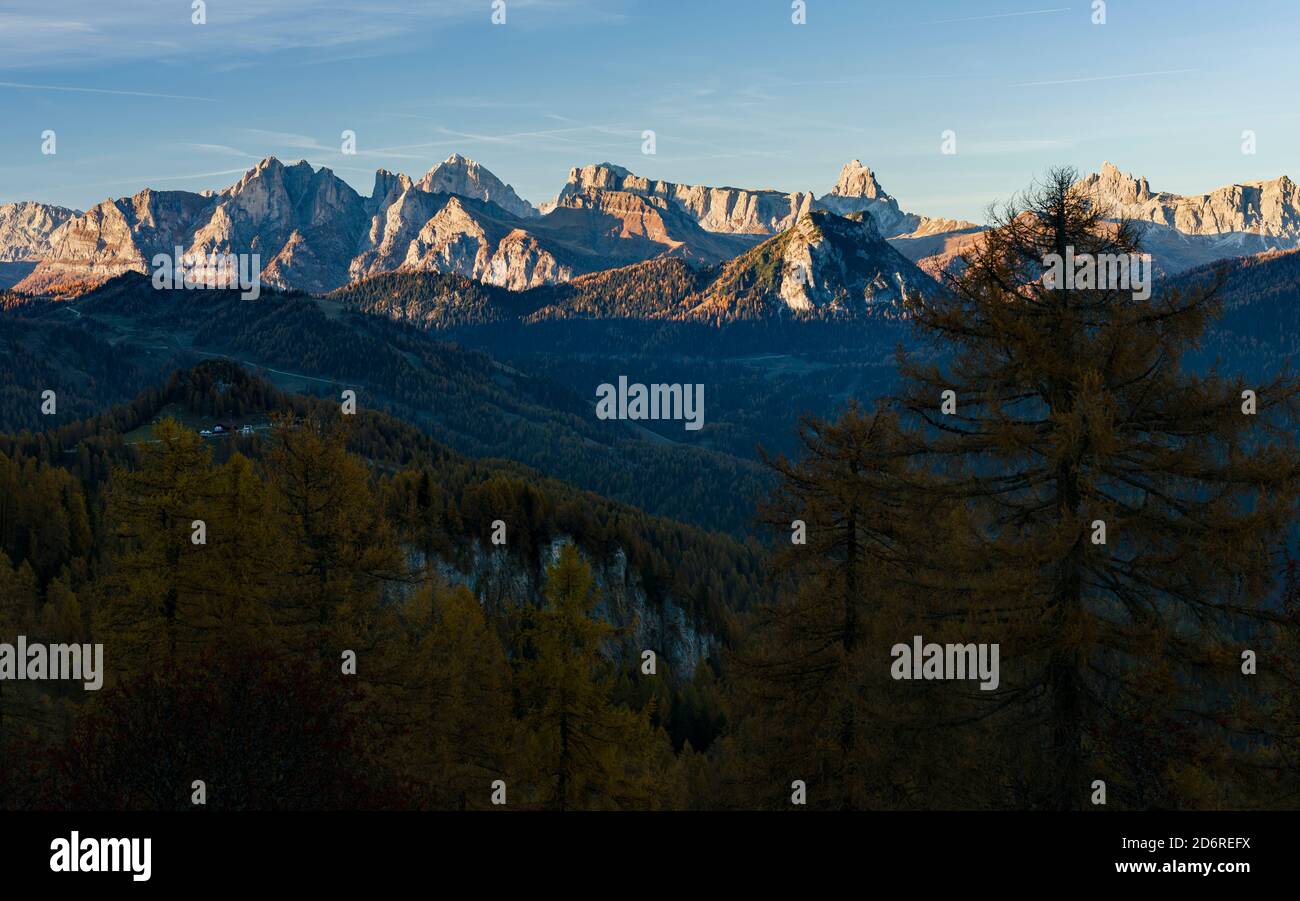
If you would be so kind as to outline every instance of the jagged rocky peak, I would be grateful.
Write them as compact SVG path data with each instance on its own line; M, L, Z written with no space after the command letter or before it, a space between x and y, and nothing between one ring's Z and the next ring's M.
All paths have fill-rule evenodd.
M244 191L257 179L265 177L275 177L280 175L284 168L283 163L274 156L267 156L247 171L237 182L220 192L221 196L234 196Z
M82 215L80 211L29 201L0 205L0 262L39 261L51 252L50 237L56 229L72 218Z
M282 259L275 269L278 273L297 272L303 286L316 291L346 270L346 261L337 259L341 252L351 251L367 220L362 197L328 168L315 169L305 160L286 165L269 156L246 173L237 183L216 196L216 205L190 235L190 246L199 252L260 252L265 266L281 251L291 251L296 263L292 271ZM314 257L310 273L305 261ZM269 283L285 286L272 278Z
M539 209L542 214L548 214L557 208L573 206L573 197L593 197L600 192L609 191L624 191L624 179L633 176L629 170L608 162L570 168L566 182L555 198L540 205ZM638 190L634 184L628 188L634 193L649 194L644 190Z
M842 168L837 183L830 192L817 200L816 207L843 216L858 213L868 213L885 237L892 237L919 229L923 222L923 217L903 212L895 199L886 192L871 169L855 158Z
M637 178L627 169L609 162L603 162L596 164L571 168L565 188L561 192L561 198L571 194L593 190L623 190L624 179ZM641 193L649 184L649 179L639 179L638 184L629 187Z
M867 211L842 216L823 210L816 210L802 216L790 231L782 255L781 282L776 293L791 310L836 309L846 313L853 313L876 304L896 304L910 291L933 289L931 280L884 241L875 218Z
M235 183L217 195L220 205L228 204L245 215L256 220L287 215L287 211L280 210L286 192L284 164L275 157L266 157L248 171Z
M381 200L388 196L394 186L401 184L404 180L409 187L411 182L408 176L381 168L376 171L373 190L371 196L372 200Z
M606 162L571 169L568 180L551 208L567 206L573 196L608 191L620 191L664 199L674 208L688 215L706 231L730 234L770 235L790 227L800 215L812 208L814 196L806 192L788 193L770 189L749 189L680 184L638 176L623 167Z
M1100 170L1081 179L1075 186L1096 199L1111 215L1171 228L1186 235L1209 236L1257 236L1285 241L1275 246L1293 246L1300 237L1300 194L1295 183L1285 175L1269 180L1227 185L1201 195L1182 195L1161 191L1152 191L1146 178L1134 178L1107 161Z
M247 171L238 182L221 192L218 196L224 199L281 188L296 202L309 191L325 189L347 192L354 196L359 196L327 167L322 167L318 170L305 160L299 160L286 165L274 156L269 156Z
M666 196L661 185L654 185L648 179L638 178L626 168L607 162L570 168L566 183L554 200L544 203L540 209L545 214L557 208L591 205L593 199L606 192L624 192L647 196Z
M398 178L397 174L385 169L381 168L376 171L371 195L363 197L365 211L369 216L374 217L384 205Z
M888 198L888 194L884 191L872 170L862 164L860 160L854 159L842 168L837 182L830 194L834 196L847 197L861 197L871 199Z
M364 199L366 213L372 216L381 215L400 198L414 188L414 182L409 176L382 168L377 170L371 195Z
M228 188L213 194L145 189L128 198L107 201L65 223L50 237L51 251L17 288L36 292L70 284L93 284L127 271L147 272L148 262L158 253L171 253L176 246L191 254L256 253L261 257L263 281L279 287L294 286L309 290L328 290L346 279L347 262L367 222L361 197L326 167L316 171L304 160L287 166L274 157L265 157Z
M417 189L431 193L453 194L492 203L509 213L524 218L535 217L539 213L531 204L519 197L511 186L503 182L489 170L478 163L457 153L453 153L446 160L430 169L415 185Z
M1147 178L1143 177L1138 178L1122 172L1114 163L1104 161L1099 173L1090 175L1081 181L1080 185L1095 193L1104 201L1109 203L1130 204L1148 200L1153 196Z
M788 313L840 316L870 315L896 307L909 292L934 290L934 282L884 240L872 215L862 212L842 216L820 208L801 215L790 228L724 265L718 277L691 303L689 315L715 321L763 317Z
M827 240L844 242L844 246L856 257L870 248L882 249L889 247L882 239L878 225L872 216L864 212L851 213L843 216L824 209L817 209L801 215L791 229L781 235L787 247L820 244Z

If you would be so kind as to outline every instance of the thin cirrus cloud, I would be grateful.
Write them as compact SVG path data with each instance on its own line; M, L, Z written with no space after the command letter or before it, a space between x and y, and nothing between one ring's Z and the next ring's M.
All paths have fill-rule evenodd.
M332 160L345 157L340 144L332 145L323 143L313 136L295 133L252 128L239 129L240 134L255 142L256 146L272 151L290 150L311 152L315 157L327 157ZM425 156L400 152L403 148L369 148L363 143L348 155L369 158L390 158L423 160ZM224 145L206 145L213 149L234 150ZM254 159L262 159L267 153L246 155Z
M977 140L964 142L961 148L961 152L973 155L995 155L1029 153L1072 148L1075 141L1063 139L1024 139L1022 140Z
M967 23L991 20L1064 13L1070 11L1070 7L1050 8L971 16L957 17L931 21L914 23L918 26L928 26L948 24Z
M1049 86L1089 83L1107 81L1184 74L1200 71L1195 68L1182 68L1165 70L1080 77L1015 83L1012 87Z
M231 155L255 160L255 155L228 145L209 143L193 143L187 142L174 145L180 148L188 150L218 154Z
M175 100L206 102L218 102L213 98L139 91L109 89L70 85L37 84L7 81L0 81L0 89L83 93Z
M241 129L242 133L260 142L280 147L328 152L335 152L338 148L324 145L312 136L294 133L251 128Z
M46 13L0 13L0 70L53 68L140 60L180 59L197 51L221 51L227 64L238 64L230 56L267 54L299 49L331 51L347 45L356 46L406 38L416 29L434 29L490 16L491 8L484 0L441 0L424 3L372 0L365 3L343 4L321 0L222 0L206 4L204 25L193 24L190 2L161 3L156 0L61 0ZM510 0L509 13L519 23L621 22L621 0Z
M128 176L92 182L62 185L63 188L73 190L86 190L110 187L128 186L132 192L147 186L165 183L182 182L226 177L245 174L247 168L235 168L180 174L155 174Z

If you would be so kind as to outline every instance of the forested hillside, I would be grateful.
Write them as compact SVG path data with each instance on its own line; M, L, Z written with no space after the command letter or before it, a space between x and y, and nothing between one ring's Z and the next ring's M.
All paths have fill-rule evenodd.
M1205 366L1217 360L1240 372L1262 375L1288 359L1293 366L1300 363L1300 251L1288 251L1225 261L1195 269L1169 282L1169 289L1192 289L1213 284L1216 279L1223 279L1220 291L1224 308L1223 315L1209 330L1202 352L1195 358Z
M574 717L613 730L584 777L625 785L625 754L641 761L639 797L652 807L672 802L658 790L678 777L673 748L706 748L722 724L715 669L744 609L770 596L756 548L619 505L508 462L469 460L390 416L366 411L343 417L333 402L286 394L229 362L215 361L173 374L165 384L103 415L43 433L0 436L0 623L6 640L103 641L112 649L104 694L6 686L0 697L0 752L5 760L43 761L40 778L3 781L4 806L84 804L171 806L184 796L164 797L124 769L184 746L188 718L172 724L175 746L151 747L136 729L171 705L224 705L225 691L251 691L265 703L283 693L305 708L293 715L278 705L227 711L292 743L316 739L282 734L275 718L323 717L366 763L330 771L366 805L398 803L393 791L414 791L422 804L486 806L486 796L466 798L464 780L515 739L520 770L557 766L542 708L518 716L511 692L523 697L572 680L585 699ZM461 718L432 717L387 733L385 707L431 685L460 694ZM553 632L588 629L582 669L563 668L546 651ZM296 806L303 795L257 795L269 782L220 806ZM63 768L93 752L115 779L70 778ZM583 791L558 799L539 786L531 804L587 806ZM643 645L659 653L657 680L636 680ZM358 653L356 685L338 680L338 660L345 649ZM446 769L423 773L420 754L448 755ZM223 422L234 433L205 439L196 428ZM217 686L200 678L209 665L230 678ZM441 664L429 670L428 644ZM210 766L236 766L238 754ZM191 540L200 520L205 541Z
M55 410L66 418L87 417L144 389L152 374L142 355L127 348L117 348L72 323L71 316L62 321L30 320L13 313L6 315L0 312L0 356L6 364L0 371L0 423L6 429L41 428L51 422L42 411L44 391L56 391Z
M132 361L156 380L178 365L223 355L261 368L283 388L336 397L344 390L356 390L364 407L388 411L465 454L513 459L559 478L654 513L740 534L750 527L754 502L767 487L766 477L757 465L710 449L713 430L726 425L707 417L702 432L677 431L672 440L653 439L632 423L597 420L593 411L595 385L571 387L497 362L483 353L434 339L417 328L300 295L265 294L257 300L241 300L236 292L155 291L144 277L128 273L75 303L35 301L7 315L16 321L68 327L99 356ZM65 374L61 354L32 355L24 380L57 387L67 379L76 388L76 371ZM129 370L102 388L102 394L123 402L139 390L139 374ZM37 426L31 411L40 405L23 407L10 428ZM620 373L612 370L599 381L616 380Z

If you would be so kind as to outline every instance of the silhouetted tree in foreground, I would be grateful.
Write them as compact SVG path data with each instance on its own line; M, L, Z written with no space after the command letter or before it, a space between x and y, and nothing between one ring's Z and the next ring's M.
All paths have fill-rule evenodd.
M927 537L926 519L908 501L908 446L894 415L851 406L836 423L809 417L799 428L803 455L794 463L781 456L767 461L782 481L762 515L780 537L772 571L783 587L782 602L760 607L750 619L746 642L728 661L732 677L732 733L727 741L721 794L738 806L789 808L790 783L797 778L808 786L810 808L842 809L927 804L935 784L926 769L936 756L921 754L923 714L944 700L932 692L901 692L888 677L889 651L928 602L925 589L908 571L913 547Z
M862 597L862 616L885 618L903 643L916 634L1001 645L1001 684L986 693L956 682L915 721L948 728L964 759L928 797L930 805L1087 807L1101 779L1113 806L1264 806L1295 790L1295 683L1286 656L1294 653L1296 622L1284 609L1279 577L1300 487L1300 459L1295 440L1300 387L1290 375L1252 386L1217 372L1192 377L1181 365L1217 310L1216 290L1149 292L1114 279L1140 253L1133 226L1105 220L1105 211L1075 187L1075 172L1058 168L1027 197L1003 210L943 294L911 298L906 307L929 346L926 356L901 354L900 436L891 437L870 478L841 466L821 540L802 550L836 570L847 601ZM809 491L838 453L815 442L801 467L778 466L786 489L814 512L820 495ZM1054 256L1099 263L1092 281L1045 278ZM886 679L889 660L877 657L840 676L840 688ZM784 652L813 667L832 638L819 647L785 643ZM913 775L944 755L932 745L913 759ZM851 410L835 429L862 432L862 416ZM806 615L800 627L815 623L815 607L794 599Z
M1006 208L949 292L911 304L917 327L951 352L940 364L903 360L904 406L911 412L917 462L942 480L919 494L961 504L970 525L933 545L954 608L970 614L984 640L1001 640L1009 671L998 694L1011 697L1049 777L1031 800L1057 809L1085 805L1093 780L1105 780L1114 799L1144 806L1240 803L1250 799L1241 768L1256 755L1243 738L1269 719L1268 680L1243 673L1243 650L1277 654L1270 634L1283 623L1277 578L1300 487L1300 460L1295 443L1300 387L1289 375L1255 386L1217 374L1189 376L1180 365L1218 311L1217 284L1191 292L1142 290L1115 277L1141 253L1130 224L1106 222L1104 209L1075 188L1075 172L1058 168L1018 206ZM1092 283L1043 276L1052 256L1095 261ZM956 391L956 413L943 415L939 401L942 391Z
M1140 251L1134 226L1112 221L1063 168L1002 212L943 293L909 298L907 310L928 347L899 357L904 387L879 413L850 409L839 422L804 429L805 457L795 465L778 459L777 525L799 515L809 523L808 545L786 548L782 570L794 576L784 601L756 617L734 695L732 717L754 716L732 740L780 746L759 767L734 767L776 790L791 779L827 776L820 802L830 806L1089 807L1100 779L1111 807L1263 807L1295 794L1297 621L1283 602L1284 553L1293 533L1300 480L1300 384L1287 374L1256 385L1219 374L1191 375L1180 364L1218 310L1215 284L1191 292L1145 290L1125 277ZM991 691L967 681L891 682L889 648L916 635L938 642L999 644L1001 680ZM1067 265L1098 267L1067 280L1053 255ZM889 786L868 784L870 774L892 774ZM874 636L866 654L854 653L864 636Z

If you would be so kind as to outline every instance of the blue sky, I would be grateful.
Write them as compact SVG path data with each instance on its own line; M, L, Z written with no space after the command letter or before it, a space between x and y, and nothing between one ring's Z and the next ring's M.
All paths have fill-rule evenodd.
M1092 0L807 0L807 25L791 24L791 0L506 0L506 25L491 24L492 1L207 0L207 25L192 25L190 0L7 0L0 16L0 202L32 199L82 208L149 187L194 190L225 187L266 154L327 166L367 195L378 167L419 174L454 151L477 159L535 203L554 197L572 166L608 160L647 176L683 182L826 192L848 159L861 158L908 211L982 221L985 204L1012 194L1054 163L1095 171L1104 159L1149 178L1154 188L1196 194L1224 184L1300 173L1300 112L1293 93L1300 82L1300 4L1293 0L1108 0L1105 25L1092 25ZM340 153L342 130L357 132L357 154ZM957 154L939 153L944 130L957 133ZM57 134L57 154L41 154L41 133ZM656 155L643 155L641 133L656 131ZM1245 129L1257 133L1257 153L1240 152Z

